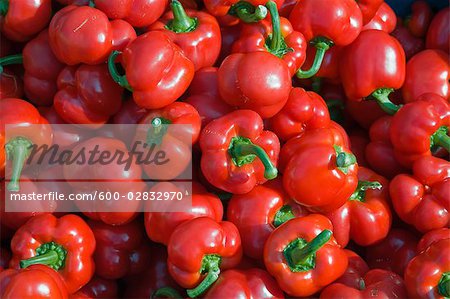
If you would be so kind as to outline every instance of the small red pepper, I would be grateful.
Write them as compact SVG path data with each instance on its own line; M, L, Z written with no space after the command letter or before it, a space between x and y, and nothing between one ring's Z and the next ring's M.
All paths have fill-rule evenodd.
M230 222L225 221L219 222L207 217L199 217L180 224L171 235L168 245L168 268L171 275L179 285L185 288L190 288L186 291L191 298L196 297L204 293L219 277L220 271L232 268L238 265L242 256L242 252L241 241L238 230L235 225Z
M96 244L94 235L88 225L78 216L69 214L58 219L54 215L47 214L33 217L25 224L17 230L11 242L11 248L13 257L10 263L11 268L26 268L32 265L39 264L45 265L57 271L63 280L69 294L74 293L86 284L92 278L94 271L94 266L93 255Z
M397 20L395 13L391 7L387 3L383 2L379 7L376 13L368 23L363 26L362 31L372 29L381 30L385 32L390 33L396 28Z
M450 229L448 228L442 228L434 230L428 232L424 234L417 245L417 252L420 253L424 251L430 246L436 242L445 239L450 239Z
M277 173L276 165L280 148L279 142L277 137L274 133L264 130L262 119L256 112L249 110L237 110L211 122L203 129L199 142L202 151L201 168L203 174L210 183L216 187L225 191L236 194L242 194L247 193L256 186L276 177Z
M428 3L428 2L422 0L418 0L411 4L411 15L405 19L405 25L414 36L421 38L425 37L427 33L428 29L433 17L433 13L432 9Z
M103 298L118 298L118 286L116 282L117 281L105 279L95 276L85 286L75 293L70 295L70 299L80 299Z
M450 226L450 204L449 200L450 192L450 162L431 156L427 156L416 160L413 165L413 175L403 174L398 175L391 181L390 190L393 206L399 217L407 223L413 225L417 230L424 232Z
M290 296L299 297L311 296L338 278L344 273L348 263L348 258L343 249L341 249L332 236L332 224L326 217L318 214L313 214L303 217L295 218L288 221L279 227L270 235L265 244L264 251L264 262L267 270L277 281L282 290Z
M439 49L444 51L450 54L450 25L449 27L450 21L450 8L445 8L438 12L433 19L428 29L426 37L426 49Z

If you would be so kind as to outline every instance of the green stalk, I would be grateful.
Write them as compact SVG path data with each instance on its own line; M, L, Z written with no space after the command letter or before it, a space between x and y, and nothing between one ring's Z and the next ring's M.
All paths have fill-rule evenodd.
M326 51L333 45L332 41L326 38L322 37L318 37L311 42L311 44L313 44L316 49L316 54L312 65L310 69L305 71L301 69L301 68L297 71L296 76L301 79L305 79L313 77L319 70L323 61Z
M29 139L22 137L16 137L8 142L5 146L6 154L8 160L12 160L12 171L10 181L7 186L8 191L18 192L20 189L19 183L22 170L24 166L25 160L29 157L33 143Z
M131 92L133 92L133 91L126 78L126 75L120 75L117 69L115 64L115 60L118 55L122 54L122 52L115 50L114 49L108 58L108 66L109 72L114 81L118 84L124 88L125 88Z
M23 62L23 55L21 54L16 54L12 55L3 57L0 58L0 74L3 73L3 66L17 64L22 64Z
M184 33L193 31L197 28L198 24L197 18L191 18L187 15L185 10L180 2L176 0L172 0L171 4L171 8L174 16L174 18L168 22L168 23L165 27L167 29L177 33Z
M391 102L389 98L389 94L393 92L394 89L390 88L380 88L373 92L371 95L377 102L381 109L390 115L394 114L402 107Z
M254 23L264 19L267 15L267 9L265 6L259 5L256 7L250 3L245 1L240 1L233 5L232 5L228 13L229 14L236 17L240 19L246 23Z

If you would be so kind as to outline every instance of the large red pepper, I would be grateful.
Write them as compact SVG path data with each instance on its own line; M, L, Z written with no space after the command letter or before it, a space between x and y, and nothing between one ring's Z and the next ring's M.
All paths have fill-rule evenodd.
M172 12L169 12L162 16L162 18L150 26L148 30L157 30L162 31L176 44L180 47L188 59L192 61L196 71L204 67L208 67L213 66L219 55L221 46L221 34L218 22L212 15L201 11L193 10L187 10L186 12L180 2L176 0L172 0L171 4Z
M10 181L7 187L8 191L19 191L19 180L24 164L30 153L33 145L39 146L52 144L52 130L46 119L42 117L37 109L29 103L23 100L15 98L0 99L0 177L4 177L5 173L6 160L11 160L11 168ZM8 127L8 139L6 139L5 129L7 124L11 126Z
M256 268L245 270L228 270L223 272L217 281L204 296L203 298L209 298L211 299L218 298L284 298L283 292L272 277L265 271L257 268Z
M439 49L444 51L450 54L450 25L449 27L450 21L450 8L445 8L436 14L431 23L428 29L426 40L426 48L431 49Z
M105 298L118 298L118 286L116 281L112 280L105 279L95 276L85 286L75 293L70 295L70 299L82 299Z
M23 42L28 40L45 28L50 20L52 12L52 5L51 0L39 0L35 1L27 0L10 0L8 1L1 1L0 7L1 33L5 35L10 40L18 42Z
M390 33L396 28L397 18L393 10L388 4L383 1L379 7L376 13L368 23L363 26L362 31L367 30L373 29L380 30Z
M408 295L413 298L442 298L442 299L450 297L450 255L448 254L450 247L450 239L445 239L434 243L424 251L410 261L405 271L405 283L408 291Z
M442 228L434 230L428 232L422 236L422 237L417 245L417 252L420 253L424 251L430 246L434 243L439 241L443 239L450 239L450 229L448 228Z
M236 53L229 56L223 61L218 71L219 91L222 99L231 106L243 109L250 109L259 113L262 118L270 118L280 111L287 102L292 85L289 69L286 63L268 52L251 52L249 53ZM264 61L263 65L260 61Z
M332 236L332 223L324 216L316 214L312 214L307 216L289 220L284 224L279 227L270 235L265 244L264 251L264 262L267 270L277 281L282 290L290 296L300 297L311 296L341 276L347 267L348 259L343 249L341 249Z
M289 99L283 109L269 120L270 127L277 135L280 139L286 141L295 136L301 134L306 130L329 127L330 117L326 103L319 95L314 92L305 90L301 88L293 88L290 93Z
M202 294L218 279L220 271L232 268L238 265L242 256L242 252L241 241L238 230L235 225L230 222L225 221L219 222L207 217L199 217L185 222L178 226L172 234L168 244L168 268L171 275L179 285L185 288L190 288L186 291L191 298L196 297Z
M153 241L167 245L169 241L170 237L177 226L186 221L199 217L209 217L217 221L221 221L223 216L223 207L219 198L215 195L211 193L194 193L191 197L191 204L189 205L189 209L186 209L182 212L146 212L144 215L145 226L148 237ZM154 187L164 191L165 192L180 192L180 189L175 185L169 182L159 183L160 187Z
M381 6L386 3L382 0L358 0L357 3L361 11L362 15L363 23L364 25L368 23L372 20L379 10L380 6Z
M74 124L87 124L83 127L98 128L108 121L110 117L119 111L122 103L122 98L123 88L116 84L112 79L105 64L95 65L88 65L84 64L76 66L68 66L63 69L58 77L57 83L58 91L54 97L54 107L56 111L66 122Z
M5 299L28 298L43 298L68 299L68 293L64 283L56 271L46 266L42 265L34 265L27 268L18 270L14 269L10 269L0 272L0 296Z
M306 40L300 32L294 31L291 24L287 19L279 17L275 2L269 1L266 5L270 12L271 22L267 19L261 21L253 24L243 24L240 38L234 42L232 49L232 53L245 53L259 51L269 52L285 61L289 68L292 77L303 64L306 58Z
M69 293L74 293L87 283L92 277L94 273L94 266L93 255L96 244L94 235L88 225L78 216L69 214L58 219L54 215L47 214L33 217L25 224L17 230L11 242L11 248L13 255L10 265L13 268L26 268L32 265L39 264L46 265L59 273Z
M290 219L302 216L309 214L304 208L292 201L283 189L281 180L277 179L256 187L248 193L244 194L233 195L228 204L227 213L227 219L236 225L239 230L245 255L255 259L262 259L263 255L264 244L268 237L275 229Z
M416 101L418 97L426 93L434 93L448 100L450 99L450 85L449 81L450 77L450 65L448 53L438 50L425 50L411 57L406 66L406 75L404 84L402 88L402 92L403 98L406 103Z
M148 109L158 109L164 107L178 99L187 89L193 77L194 71L194 65L182 52L180 48L172 42L166 34L160 31L151 31L138 37L134 40L130 42L123 52L121 59L126 74L121 76L115 67L114 63L115 59L121 52L117 51L113 51L109 58L108 63L109 69L113 78L117 83L133 92L133 99L139 106Z
M123 225L114 226L94 221L89 221L88 224L94 234L96 242L96 246L94 254L95 270L96 274L103 278L110 279L118 279L129 275L140 274L146 269L147 265L151 258L150 247L146 239L144 230L140 221L137 220Z
M312 67L306 71L299 69L296 74L298 78L309 78L315 75L318 71L320 67L326 51L333 45L340 46L345 46L353 42L362 30L362 15L360 10L356 1L348 0L304 0L298 2L293 9L289 18L294 29L302 33L308 42L312 44L317 50Z
M249 110L237 110L211 122L203 129L199 142L202 151L201 168L202 172L205 177L212 185L225 191L237 194L243 194L248 192L256 186L276 177L277 173L276 165L280 148L279 142L277 137L274 133L264 130L262 119L256 112Z
M430 156L417 159L413 165L413 175L401 174L395 177L390 184L390 193L392 200L393 206L399 217L407 223L413 225L418 231L425 232L435 229L447 227L450 225L450 204L449 200L450 194L450 163L442 159Z
M411 4L411 15L406 18L405 24L411 33L415 36L421 38L425 37L427 33L428 29L433 17L433 12L430 6L426 1L422 0L418 0Z
M349 239L362 246L367 246L375 243L383 239L387 236L391 226L392 221L392 217L389 205L388 182L386 179L367 168L359 167L358 172L358 186L347 202L340 208L327 214L327 216L333 224L334 232L334 236L339 244L343 247L347 246Z
M399 108L390 102L388 95L395 89L399 89L403 84L405 77L405 54L403 48L397 40L384 31L376 30L367 30L362 32L354 42L343 51L340 62L340 73L343 86L346 94L349 100L359 101L370 96L374 98L387 113L393 114Z
M390 137L393 147L395 157L399 163L406 167L411 167L414 161L423 156L431 156L437 148L441 147L448 152L450 152L450 138L448 134L450 123L450 106L448 102L442 98L433 94L424 94L417 101L406 104L393 116L390 128Z

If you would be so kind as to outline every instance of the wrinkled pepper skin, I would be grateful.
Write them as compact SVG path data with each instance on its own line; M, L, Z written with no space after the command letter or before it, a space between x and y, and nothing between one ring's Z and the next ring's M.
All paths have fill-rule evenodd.
M405 103L416 101L418 97L426 93L434 93L450 101L450 85L449 81L450 77L450 66L448 53L438 50L425 50L411 57L406 66L406 75L404 84L402 88L402 93Z
M88 283L94 273L94 266L93 255L96 245L96 241L93 233L87 224L78 216L70 214L59 218L49 214L35 216L20 228L16 232L11 242L11 248L13 257L10 263L11 268L26 268L31 265L36 264L44 264L54 269L58 272L70 294L75 292Z
M252 268L247 270L239 270L231 269L223 272L217 281L205 295L203 298L209 299L220 298L285 298L283 292L272 277L265 271L257 268L256 268Z
M426 40L426 49L439 49L448 53L450 53L449 49L450 45L450 13L450 8L445 8L438 12L433 19L428 29Z
M249 192L256 186L276 177L277 173L276 166L280 149L279 141L277 137L273 132L264 130L262 118L255 112L250 110L238 110L228 114L209 123L203 130L200 137L199 144L202 151L201 170L207 181L217 188L235 194L244 194Z
M430 246L434 243L443 239L450 239L450 229L448 228L442 228L434 230L428 232L424 234L417 245L417 252L420 253L427 249Z
M448 227L450 223L450 204L449 200L450 194L450 163L445 160L430 156L417 159L413 165L413 175L405 174L400 174L393 179L390 186L390 193L392 200L393 206L399 217L407 223L412 225L418 230L422 232L427 232L431 230Z
M367 30L373 29L377 30L381 30L387 33L393 32L396 27L397 23L397 18L393 10L387 3L383 2L379 7L376 13L373 17L368 23L363 26L362 31Z
M18 270L14 269L10 269L0 272L0 294L2 298L14 299L19 298L42 298L67 299L69 298L67 290L62 280L57 272L47 266L41 265L33 265L27 268Z
M434 243L421 253L412 259L405 270L405 283L410 297L417 298L448 298L450 295L450 283L449 279L450 271L450 256L448 253L450 246L450 239L444 239Z
M312 214L307 216L293 219L288 221L279 227L270 235L265 244L264 251L264 262L267 270L277 281L282 290L290 296L300 297L311 296L338 278L344 273L348 263L347 256L331 235L332 223L324 216L316 214Z
M241 109L250 109L260 114L261 118L270 118L280 111L287 102L292 85L290 72L286 63L275 56L267 52L253 52L249 53L237 53L229 55L222 63L218 71L219 91L222 99L231 106ZM263 65L260 61L264 61Z
M1 33L10 40L17 42L23 42L28 40L45 28L48 24L51 18L52 10L52 5L51 0L10 0L8 1L3 1L0 6L0 11Z

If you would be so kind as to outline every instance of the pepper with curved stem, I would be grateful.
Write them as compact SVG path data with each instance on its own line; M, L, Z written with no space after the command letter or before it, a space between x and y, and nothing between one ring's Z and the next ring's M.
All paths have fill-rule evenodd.
M122 87L125 88L131 92L133 92L133 90L129 84L128 79L127 81L126 75L120 75L117 69L115 64L115 60L118 56L122 54L122 52L120 51L114 50L114 52L113 50L108 58L108 67L110 74L114 81Z
M176 0L172 0L171 4L170 4L172 12L174 17L165 27L170 30L177 33L186 32L190 32L196 29L198 22L197 18L192 18L187 15L185 10L180 2Z
M382 110L391 115L395 114L401 107L401 105L397 105L393 103L389 100L389 94L393 92L395 90L392 88L380 88L373 92L371 95L376 101Z
M449 298L450 296L450 272L447 272L443 273L438 285L438 289L439 293L440 294L446 298Z
M152 299L155 298L171 298L180 299L184 298L179 294L179 292L173 288L169 287L162 287L154 292L151 297Z
M14 54L16 55L12 55L3 57L0 58L0 75L3 71L3 66L17 64L22 64L23 62L23 55L21 54Z
M266 41L266 46L269 52L280 58L284 56L287 52L292 51L287 45L282 35L281 30L280 19L277 7L275 2L270 0L265 4L270 13L272 24L272 34Z
M316 54L312 65L310 69L308 70L302 70L301 68L297 71L296 76L301 79L305 79L313 77L319 70L323 61L326 52L332 45L333 47L333 42L330 40L326 38L322 37L317 37L319 38L316 38L310 42L316 49Z
M36 256L30 258L25 260L20 260L20 267L24 268L28 267L32 265L39 264L46 265L57 271L64 267L67 251L60 245L52 241L48 243L43 244L36 249Z
M16 137L8 142L5 146L6 154L8 160L12 160L12 171L10 181L7 186L7 190L16 192L20 190L19 182L21 174L25 161L30 154L33 143L29 139L22 137Z
M203 258L201 273L207 273L206 277L202 281L198 286L192 289L189 289L186 291L189 297L194 298L199 296L205 292L219 277L220 272L220 268L219 268L221 260L220 256L214 255L207 255Z
M262 5L254 6L248 2L244 1L239 1L239 2L231 6L230 10L229 10L228 14L235 16L241 20L246 23L252 23L257 22L264 19L267 15L267 8Z

